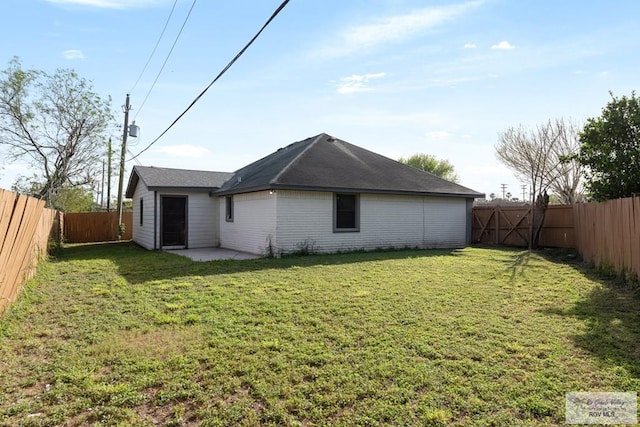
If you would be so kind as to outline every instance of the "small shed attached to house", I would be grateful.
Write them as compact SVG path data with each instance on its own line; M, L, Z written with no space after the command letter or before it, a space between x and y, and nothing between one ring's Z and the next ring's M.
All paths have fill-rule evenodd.
M405 247L430 248L459 248L471 243L471 210L474 198L485 196L478 192L325 134L321 134L289 145L233 173L192 171L161 168L135 167L127 189L127 196L133 198L134 214L134 241L147 248L218 246L258 254L277 254L301 251L327 252Z
M133 241L147 249L192 248L215 247L220 245L219 239L218 198L210 196L210 192L218 188L231 177L231 173L152 167L134 166L125 195L133 200Z

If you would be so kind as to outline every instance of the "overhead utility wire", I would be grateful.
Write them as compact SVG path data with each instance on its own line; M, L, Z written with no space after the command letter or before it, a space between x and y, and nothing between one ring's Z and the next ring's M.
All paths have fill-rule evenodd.
M142 76L143 76L160 43L167 28L176 6L178 0L175 0L170 13L167 19L160 35L155 45L141 72L138 77L133 86L128 93L133 93Z
M135 162L138 166L142 166L142 163L137 160L135 160ZM133 151L132 153L131 150L130 151L128 147L126 150L130 155L133 155Z
M284 0L281 4L273 13L261 28L247 44L242 49L223 69L209 84L189 105L164 131L135 156L127 161L134 160L152 146L172 128L200 99L209 89L212 85L218 81L234 63L238 60L260 35L263 31L275 18L289 2L289 0Z
M141 104L138 108L136 114L133 118L134 122L149 97L166 65L180 37L190 16L197 1L198 0L193 0L192 4L186 17L172 45L170 50L167 55L154 81Z

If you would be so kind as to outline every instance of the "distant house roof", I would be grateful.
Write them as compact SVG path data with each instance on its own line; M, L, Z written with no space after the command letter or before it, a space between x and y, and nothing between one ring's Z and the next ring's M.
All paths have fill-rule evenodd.
M183 190L210 192L222 187L223 183L232 177L233 173L222 172L202 171L179 169L154 167L134 166L125 194L127 198L131 198L139 181L142 181L147 188L152 191L159 190Z
M218 195L224 195L272 189L286 189L404 194L441 195L461 197L485 197L483 194L465 187L351 144L324 133L289 145L239 170L214 193Z

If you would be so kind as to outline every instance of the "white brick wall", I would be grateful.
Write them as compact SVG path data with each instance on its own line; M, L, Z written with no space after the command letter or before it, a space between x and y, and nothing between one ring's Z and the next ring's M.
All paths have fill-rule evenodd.
M276 193L272 194L267 191L233 195L234 205L234 222L227 222L225 218L226 210L224 197L218 197L219 202L220 246L226 248L263 255L267 249L269 238L273 239L271 244L275 244L276 224Z
M193 248L221 246L227 248L265 255L270 239L275 251L290 252L306 248L321 252L327 252L396 247L461 247L465 246L466 222L466 201L461 198L430 197L360 194L360 232L333 232L333 193L323 192L279 190L272 194L268 191L234 195L234 222L225 221L225 197L210 198L207 193L188 193L188 247ZM133 241L148 249L154 249L154 193L139 185L134 192L133 203L134 216ZM159 192L157 196L157 248L160 244L160 199L162 195L186 195L179 192ZM141 227L139 212L140 198L144 198L144 219Z
M321 252L330 252L343 250L387 248L392 247L461 247L465 246L466 222L466 203L464 199L453 198L364 194L360 194L360 232L333 232L333 193L327 192L293 191L278 190L277 195L277 249L286 252L296 251L306 244Z

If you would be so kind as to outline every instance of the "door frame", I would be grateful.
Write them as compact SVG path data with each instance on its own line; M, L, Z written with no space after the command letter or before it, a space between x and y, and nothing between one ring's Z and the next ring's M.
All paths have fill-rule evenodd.
M160 249L187 249L188 247L189 212L188 208L189 204L188 202L189 198L188 195L175 194L160 194L160 216L159 224L160 244ZM173 198L184 199L185 206L184 211L185 232L184 239L184 245L164 245L164 232L163 228L164 214L164 198Z

